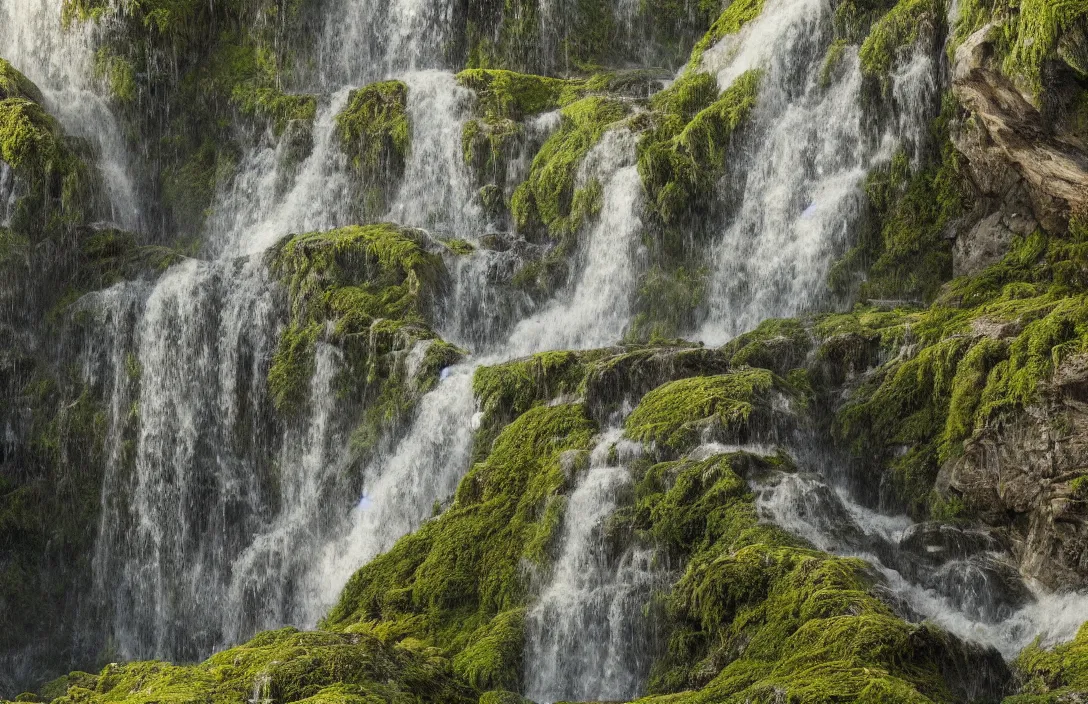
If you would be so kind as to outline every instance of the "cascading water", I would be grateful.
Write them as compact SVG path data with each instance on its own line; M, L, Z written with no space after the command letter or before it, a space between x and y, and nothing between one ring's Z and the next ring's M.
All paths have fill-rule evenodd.
M133 327L120 342L130 341L124 365L114 365L111 431L101 524L94 563L96 588L111 603L112 631L118 648L127 658L152 654L193 659L219 643L221 628L232 608L225 597L231 578L231 561L260 526L274 500L260 479L275 463L275 447L266 430L271 409L265 388L265 364L275 346L278 321L277 298L259 258L219 263L190 260L169 270L148 293L142 284L120 284L102 305L122 305L111 317L128 319ZM124 416L138 413L138 427L126 434ZM122 458L129 442L135 445L130 463Z
M349 452L335 389L342 355L332 344L318 343L306 417L293 429L275 423L264 380L284 319L283 292L267 273L262 253L289 233L352 224L348 162L338 146L336 119L353 89L377 79L398 76L408 85L413 150L387 218L478 244L487 227L463 159L462 134L474 97L441 67L453 2L344 0L329 15L311 83L323 93L302 160L289 137L266 136L242 159L236 179L219 193L208 225L210 261L189 260L170 269L155 284L131 281L91 295L80 306L99 318L99 334L85 349L84 377L110 390L108 462L95 567L96 593L109 604L112 637L121 656L195 659L264 627L315 624L352 572L427 519L453 492L469 461L476 417L471 385L474 368L549 349L586 349L620 342L631 320L631 301L643 264L641 211L644 194L636 163L637 136L629 126L610 129L585 159L575 185L601 184L601 213L583 232L570 279L550 303L512 297L493 283L520 263L518 251L481 250L457 258L436 331L480 355L444 371L438 387L422 398L411 426L380 448L357 486L343 475ZM862 118L862 77L856 51L846 48L839 67L824 78L824 58L832 37L828 0L767 0L761 16L705 53L703 64L724 89L748 69L764 72L745 151L720 186L725 213L715 247L704 340L720 342L767 319L817 308L829 264L846 246L863 209L862 179L901 148L918 159L937 95L934 58L921 50L891 76L891 116L872 128ZM658 643L643 608L662 581L651 550L633 547L614 555L604 538L608 520L631 486L629 466L635 451L614 432L604 435L568 501L558 558L529 613L525 671L528 695L538 700L631 698L640 694ZM1010 653L1037 631L1068 638L1070 625L1088 620L1077 597L1009 598L998 604L982 602L974 585L990 563L951 560L932 574L964 587L958 596L927 587L886 556L919 530L904 520L872 514L814 477L793 475L758 489L765 514L829 551L866 557L881 571L909 610ZM44 0L0 0L17 33L0 32L0 50L46 90L48 102L73 134L93 128L119 223L139 225L128 165L105 104L88 96L91 36L60 33L58 9ZM545 49L560 45L562 1L540 5ZM558 114L546 112L525 125L525 145L539 144L558 124ZM508 162L507 192L525 178L532 148ZM11 197L11 177L0 170L0 204ZM634 18L638 4L622 0L620 18ZM1053 604L1068 606L1068 614L1046 623ZM257 679L253 700L268 699L267 683ZM417 345L405 363L417 365L425 350Z
M606 181L603 198L605 203L599 223L592 228L579 275L567 296L572 303L545 311L527 321L531 336L521 326L491 355L450 369L440 387L424 398L411 431L387 457L381 457L370 466L364 495L353 513L352 525L346 536L331 544L318 574L326 590L323 604L331 604L341 586L358 566L379 553L430 515L431 505L451 495L462 474L467 470L475 410L471 386L472 373L479 364L492 364L551 348L556 340L565 340L567 349L588 349L614 343L622 333L626 320L620 302L630 295L634 279L627 256L616 257L616 252L632 249L639 233L639 200L642 188L633 165L634 137L623 129L607 136L587 159L582 178L597 176ZM458 318L438 327L446 338L459 342L471 339L471 331L449 326L464 319ZM475 295L486 295L487 282L465 280ZM585 315L573 336L570 321L571 315ZM620 307L621 313L604 320L610 306ZM441 194L437 202L448 202L449 195ZM430 157L426 151L412 159ZM592 311L581 310L592 303Z
M1044 644L1068 641L1088 618L1088 595L1075 593L1055 594L1023 582L1014 569L1006 565L1002 549L988 534L940 524L916 524L904 516L886 516L859 505L847 489L835 485L836 472L827 459L811 451L801 453L801 466L820 468L821 474L780 474L768 482L753 484L759 509L767 520L831 553L864 559L885 579L888 599L913 620L927 619L968 640L992 646L1010 659L1038 636Z
M408 107L412 129L412 152L400 190L386 219L405 225L425 228L446 236L460 238L475 237L482 227L480 212L473 199L473 193L461 143L464 125L475 97L472 92L458 85L454 76L446 72L433 70L408 74L402 77L408 88Z
M432 515L434 504L452 495L468 464L475 425L475 406L470 385L475 365L463 364L450 369L440 386L421 401L420 409L409 433L391 452L371 463L362 495L353 511L350 527L339 539L328 543L312 576L316 598L311 605L318 617L336 599L342 586L356 569L389 547Z
M624 127L606 133L599 144L587 155L578 175L578 184L583 185L594 177L601 182L604 190L600 215L589 236L577 281L568 294L562 294L538 313L518 324L508 343L508 351L517 356L550 349L584 349L611 344L621 339L630 318L630 297L637 279L636 252L639 245L642 186L635 162L636 136Z
M607 540L607 522L633 481L626 465L640 454L640 445L622 439L621 429L605 433L590 456L590 463L567 502L562 539L563 548L555 563L551 579L527 617L525 668L526 695L535 702L628 700L638 696L658 649L653 623L644 611L655 589L664 587L666 573L654 567L654 552L648 548L630 547L617 556Z
M123 228L136 229L140 228L142 210L133 179L133 170L121 127L105 99L97 89L93 69L96 26L92 25L66 29L62 25L60 0L3 0L0 4L0 58L6 59L38 86L45 99L45 107L57 118L68 135L86 139L93 147L110 205L110 219ZM4 196L3 177L0 173L0 197Z
M289 157L293 146L288 139L274 140L267 138L244 158L238 175L227 189L219 193L208 228L211 233L209 248L220 258L263 252L288 233L314 231L351 224L347 158L339 148L335 117L346 105L351 90L343 88L322 104L313 127L313 147L300 165L294 165ZM285 180L291 184L285 194L282 185Z
M708 299L709 315L698 335L709 343L719 344L769 318L794 316L820 306L830 265L845 249L864 208L863 180L870 170L891 158L896 148L920 150L928 119L935 109L934 67L931 57L923 52L892 77L894 118L882 125L868 121L862 108L862 73L856 50L845 49L838 74L826 74L825 57L832 35L832 8L827 0L768 0L760 16L706 52L701 67L714 74L723 90L748 70L761 70L758 104L751 118L750 135L721 186L724 202L735 202L721 221L721 235L711 255L713 272Z
M348 102L352 78L335 66L327 71L336 89L319 107L307 156L295 163L291 131L281 140L266 136L243 160L235 180L218 195L208 227L211 261L190 261L168 270L150 290L112 297L133 308L129 318L136 329L122 342L135 364L114 364L114 390L137 398L138 416L133 467L123 461L126 400L115 398L109 466L95 566L97 594L109 605L112 640L121 656L195 659L260 630L288 623L313 627L357 563L338 562L329 583L321 564L322 548L343 532L346 507L337 501L355 490L346 486L347 431L336 420L336 349L319 343L305 429L278 428L265 388L268 367L283 323L282 292L268 277L262 253L288 233L332 228L352 223L347 160L339 147L336 116ZM380 532L352 546L348 554L369 558L429 516L434 501L448 496L467 460L465 453L448 453L434 432L441 427L470 438L472 424L456 412L458 402L472 407L469 372L457 373L423 402L420 417L429 420L403 441L408 449L368 468L366 487L385 510ZM470 95L447 73L428 71L407 75L416 148L392 215L410 224L465 226L473 211L460 157L460 130ZM414 5L402 4L383 18L389 66L414 66L427 53L412 37L412 26L421 21L441 23ZM428 482L420 475L416 493L400 491L422 462L441 456L454 468ZM378 74L370 64L356 79L362 83Z

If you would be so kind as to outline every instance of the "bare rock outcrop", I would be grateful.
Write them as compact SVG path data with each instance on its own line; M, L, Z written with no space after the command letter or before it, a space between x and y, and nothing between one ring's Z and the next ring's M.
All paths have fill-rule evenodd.
M970 175L980 202L973 227L958 239L954 248L955 274L971 274L1000 259L1014 236L1027 234L1040 226L1053 234L1066 231L1071 216L1088 213L1088 149L1077 137L1048 126L1038 109L1001 72L991 67L991 24L970 36L957 50L953 67L953 92L970 116L953 131L953 143L969 159Z
M963 455L943 465L937 481L938 492L959 498L970 513L1003 534L1021 573L1053 589L1088 587L1088 493L1079 478L1088 476L1088 356L1067 360L1042 392L1043 401L1005 423L985 428L967 443Z

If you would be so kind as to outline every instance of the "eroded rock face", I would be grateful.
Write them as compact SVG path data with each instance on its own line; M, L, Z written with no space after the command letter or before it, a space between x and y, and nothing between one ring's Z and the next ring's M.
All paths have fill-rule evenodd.
M1044 392L1044 402L1025 411L1015 420L980 431L966 446L963 455L945 464L938 477L937 490L947 495L960 497L968 511L989 525L1004 532L1019 571L1053 589L1088 587L1088 504L1075 481L1088 473L1088 357L1079 357L1064 363Z
M1038 226L1022 179L1017 178L1011 185L1010 193L1002 199L1002 205L996 210L978 221L965 235L958 237L953 245L953 276L973 276L992 264L998 263L1008 251L1015 236L1029 236Z
M1088 212L1088 151L1079 139L1065 132L1047 129L1043 116L1006 76L990 67L992 25L988 25L968 38L956 52L953 70L953 89L955 97L971 115L952 135L955 146L969 161L971 178L980 202L976 225L956 242L954 253L955 274L971 274L1000 259L1014 236L1030 233L1039 226L1053 233L1065 232L1071 215Z

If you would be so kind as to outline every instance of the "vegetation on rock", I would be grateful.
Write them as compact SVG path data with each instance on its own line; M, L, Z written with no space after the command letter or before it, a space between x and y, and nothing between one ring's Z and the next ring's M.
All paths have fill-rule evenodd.
M290 317L269 370L268 382L273 401L281 412L292 413L309 400L309 382L314 370L315 345L319 342L333 342L345 353L341 394L353 400L363 416L351 439L358 454L373 450L385 429L406 417L418 397L437 383L439 371L457 361L463 352L437 337L426 325L431 302L442 284L445 273L440 255L428 251L426 233L386 223L292 236L281 243L270 256L270 267L287 285ZM426 345L423 362L412 379L403 357L417 345Z
M389 201L399 185L404 172L411 145L411 128L407 112L407 86L401 81L389 81L370 85L351 93L346 107L336 118L342 148L350 157L357 181L353 202L361 204L361 222L387 213Z

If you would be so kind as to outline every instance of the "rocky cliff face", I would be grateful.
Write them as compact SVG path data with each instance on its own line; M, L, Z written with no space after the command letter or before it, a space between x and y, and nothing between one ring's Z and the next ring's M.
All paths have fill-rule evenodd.
M748 0L652 3L570 0L259 3L1 3L0 146L0 627L0 696L55 702L585 702L1072 702L1088 695L1081 626L1088 618L1088 4L1074 0Z

